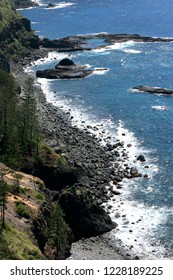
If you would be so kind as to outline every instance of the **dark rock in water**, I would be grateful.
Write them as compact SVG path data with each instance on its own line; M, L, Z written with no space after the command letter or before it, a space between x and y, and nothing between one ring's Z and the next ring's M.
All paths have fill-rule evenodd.
M51 79L69 79L80 78L84 78L93 73L94 70L86 69L85 70L86 66L84 65L77 65L71 60L67 58L66 58L62 60L55 66L55 69L48 69L41 71L43 70L38 70L36 73L36 77L46 78Z
M60 197L59 202L62 209L65 215L65 220L72 230L75 238L75 240L81 239L83 237L87 238L88 237L96 236L102 234L111 230L117 226L116 224L112 222L108 214L98 205L94 204L91 194L86 188L71 187L63 191Z
M55 48L59 50L60 51L76 51L80 50L80 51L84 49L83 47L84 43L83 43L79 40L75 38L75 39L66 37L68 38L57 39L53 40L49 40L48 38L43 38L45 39L40 40L40 45L45 48Z
M76 64L71 60L67 58L65 58L61 60L57 65L56 67L55 65L55 69L57 66L71 66Z
M56 5L49 3L47 7L48 8L52 8L56 6Z
M71 79L84 78L93 73L93 70L83 70L78 72L76 71L70 71L66 72L64 71L60 72L54 69L48 69L41 71L42 70L38 70L36 73L36 77L51 79Z
M130 170L130 174L133 176L137 175L138 173L138 171L136 167L132 167Z
M144 156L143 155L139 155L137 158L138 161L145 162L146 160Z
M144 92L154 94L160 94L171 95L173 94L173 90L172 90L165 88L156 87L146 86L136 86L138 87L133 87L133 90L141 92Z

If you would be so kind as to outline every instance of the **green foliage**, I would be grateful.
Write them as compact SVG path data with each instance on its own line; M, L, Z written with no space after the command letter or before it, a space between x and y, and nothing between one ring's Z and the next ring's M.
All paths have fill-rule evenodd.
M31 214L27 205L24 203L20 201L17 201L16 204L16 213L21 217L25 217L23 218L29 219L31 216Z
M46 234L49 242L52 247L55 251L55 258L58 259L64 259L65 255L65 252L68 247L67 230L67 226L63 218L63 213L59 204L55 204L53 212L50 218L50 223Z
M39 127L37 115L37 111L36 102L34 96L34 91L32 83L33 82L31 78L30 78L26 81L25 88L25 96L23 100L20 105L19 112L19 118L20 120L19 125L19 129L21 140L21 147L23 155L27 157L28 156L32 156L37 157L38 155L39 144L40 138Z
M44 195L40 194L42 193L36 192L35 197L36 199L43 202L45 199Z
M10 74L0 70L0 160L9 166L19 170L23 165L25 161L25 163L29 162L33 164L37 159L39 151L39 146L40 138L39 127L37 119L37 113L36 104L34 96L34 90L32 84L32 80L30 79L26 82L25 91L25 95L23 101L18 102L16 91L17 93L17 85L14 79Z
M14 253L9 250L7 241L6 240L2 231L0 233L0 260L14 260L16 259Z
M39 46L38 37L36 36L34 31L30 31L30 27L29 22L26 22L26 21L21 14L16 11L14 3L15 0L0 0L0 48L8 58L12 60L16 58L17 54L21 56L25 54L28 47L29 48L38 48ZM20 2L21 3L26 5L29 0L16 0L20 6Z
M9 0L1 0L0 11L0 19L1 23L0 26L0 32L4 31L2 30L6 28L7 28L7 27L11 21L17 18L19 18L19 15L17 15L14 8L14 4L13 1Z
M0 157L2 156L5 160L5 158L13 163L14 163L16 159L16 155L17 155L19 151L18 130L17 126L16 125L16 120L18 119L17 104L17 96L16 98L17 85L12 75L3 71L4 70L0 70ZM10 157L8 156L11 155Z
M34 245L30 237L25 233L17 230L13 228L11 228L11 226L7 224L6 229L0 232L0 259L3 260L9 260L7 259L16 260L39 260L44 259L43 255L42 254L38 248Z
M20 185L14 185L10 186L10 193L14 195L24 194L23 193L25 192L23 188L20 187Z
M5 211L7 202L7 198L9 191L8 185L7 184L4 179L4 175L6 174L0 174L0 202L1 216L2 224L2 228L5 228Z

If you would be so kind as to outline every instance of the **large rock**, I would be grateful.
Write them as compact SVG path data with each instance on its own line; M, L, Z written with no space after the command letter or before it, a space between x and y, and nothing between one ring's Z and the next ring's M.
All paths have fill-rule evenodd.
M71 60L67 58L66 58L62 60L55 66L55 69L51 69L39 70L36 72L36 77L51 79L69 79L84 78L93 73L93 70L89 69L88 68L87 70L85 65L77 65Z
M73 61L67 58L65 58L61 60L55 67L56 68L59 66L72 66L73 65L74 67L75 63Z
M138 156L137 159L138 161L145 162L147 160L145 158L142 154Z
M162 94L171 95L173 94L173 90L172 90L165 88L156 87L148 86L136 86L138 87L133 87L133 90L140 92L144 92L154 94Z
M109 216L103 209L103 208L95 204L88 189L84 188L78 188L73 186L73 187L67 189L63 191L63 192L60 196L59 202L63 211L65 215L65 219L66 223L70 226L74 234L75 240L77 240L83 237L88 238L86 237L96 236L102 234L111 230L116 227L116 224L112 222Z

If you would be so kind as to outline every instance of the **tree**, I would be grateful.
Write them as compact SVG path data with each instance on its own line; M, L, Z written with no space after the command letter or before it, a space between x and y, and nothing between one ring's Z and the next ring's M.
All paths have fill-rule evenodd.
M39 127L37 113L37 108L36 101L34 95L33 81L31 77L26 81L25 88L25 95L20 105L20 118L19 127L21 142L21 147L23 155L28 156L38 156L38 152L39 132Z
M13 133L16 126L17 110L17 98L16 94L17 86L12 75L2 70L0 70L0 136L1 140L0 145L1 150L4 154L9 148L9 142L11 142L15 145L16 141L14 141L14 133ZM10 140L13 138L13 141Z
M4 178L3 178L5 174L3 173L1 173L0 176L0 201L1 213L2 227L4 230L5 226L5 212L7 201L7 197L9 192L7 183L5 182Z
M53 249L54 247L55 251L55 254L57 259L59 259L64 258L66 249L68 245L67 234L67 226L63 218L63 213L59 204L55 204L53 212L50 218L50 223L49 228L47 234L48 239Z
M18 127L17 125L19 117L18 114L17 99L17 84L16 84L12 75L2 70L0 70L0 151L1 161L2 161L9 164L10 165L14 165L13 163L15 162L18 157L19 159L20 149Z

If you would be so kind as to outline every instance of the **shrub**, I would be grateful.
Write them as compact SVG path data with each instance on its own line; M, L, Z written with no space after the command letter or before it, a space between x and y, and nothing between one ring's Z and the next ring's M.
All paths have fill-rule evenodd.
M26 204L20 201L17 201L16 204L16 213L21 217L25 217L23 218L29 219L31 215L28 207Z
M35 195L35 197L37 200L44 201L45 199L43 195L41 193L37 192Z

